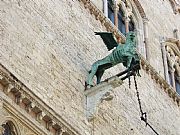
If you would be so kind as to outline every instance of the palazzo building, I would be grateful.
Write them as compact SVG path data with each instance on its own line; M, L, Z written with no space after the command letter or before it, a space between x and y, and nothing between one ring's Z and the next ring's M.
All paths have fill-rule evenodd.
M180 0L1 0L0 3L0 135L180 135ZM93 32L112 32L119 43L124 43L126 40L126 34L133 30L137 36L137 50L141 60L141 77L136 77L137 91L134 83L136 82L131 78L131 88L129 88L129 83L128 79L123 81L111 80L101 87L101 85L97 86L95 91L85 91L85 82L91 66L94 62L107 56L109 53L100 36L96 36ZM126 68L119 64L105 71L102 80L112 77L121 72ZM104 97L110 91L110 98ZM107 90L104 96L100 93Z

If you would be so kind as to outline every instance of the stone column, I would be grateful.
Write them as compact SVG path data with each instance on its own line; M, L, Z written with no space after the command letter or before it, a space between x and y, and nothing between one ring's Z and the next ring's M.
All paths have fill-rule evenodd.
M172 87L176 90L175 78L174 74L175 76L174 72L175 74L175 69L173 68L170 69L170 73L172 80Z
M149 45L148 32L148 21L150 21L146 18L143 18L143 22L144 32L144 40L146 53L146 57L147 61L150 61L150 56L149 53L150 55L149 50Z
M164 72L165 79L168 83L169 84L170 84L168 72L168 68L167 57L167 53L165 48L165 44L167 43L163 42L162 41L161 46L163 58Z
M129 31L129 22L130 20L128 16L126 17L125 18L125 28L127 34Z
M114 24L118 29L118 12L119 8L117 4L117 2L118 1L114 0Z
M104 4L104 14L107 18L108 16L108 4L107 0L103 0Z

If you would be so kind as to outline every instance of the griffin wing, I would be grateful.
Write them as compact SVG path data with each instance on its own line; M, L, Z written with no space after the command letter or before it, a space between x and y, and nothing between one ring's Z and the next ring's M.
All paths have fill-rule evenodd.
M108 49L108 51L109 51L115 47L119 46L118 45L118 44L115 39L113 35L113 33L107 32L95 32L95 35L100 35L103 40L103 41Z

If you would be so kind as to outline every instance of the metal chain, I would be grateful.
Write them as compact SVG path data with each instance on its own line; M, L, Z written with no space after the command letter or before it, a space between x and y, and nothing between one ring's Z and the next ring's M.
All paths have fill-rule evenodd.
M134 76L134 80L136 92L138 100L139 107L141 115L140 117L142 121L143 121L147 124L145 125L148 126L154 131L155 134L156 132L156 135L159 135L155 130L147 121L147 113L145 112L143 112L141 104L141 102L138 89L137 87L136 74Z
M130 76L128 77L129 83L129 90L131 87L131 83Z

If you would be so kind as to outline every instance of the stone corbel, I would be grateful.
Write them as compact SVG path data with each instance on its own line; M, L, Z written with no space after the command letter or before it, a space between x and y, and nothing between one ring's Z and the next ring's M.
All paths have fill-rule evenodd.
M64 135L62 134L66 132L66 130L65 129L61 129L60 134L60 135Z
M43 119L46 115L46 113L42 111L43 112L39 112L37 115L37 120L41 123Z
M6 86L10 83L8 79L3 76L3 74L1 75L0 73L0 83L4 85L5 86Z
M55 127L57 123L53 120L51 120L48 122L48 126L47 129L52 130L53 128L54 127Z
M106 80L95 86L85 91L86 101L86 115L89 121L91 121L94 117L95 119L95 116L98 111L98 107L100 103L105 100L105 101L109 101L113 99L113 97L112 90L117 87L121 85L123 84L121 83L123 83L121 79L116 76L111 78L107 80Z
M7 88L6 92L9 93L15 88L12 84L9 84Z

